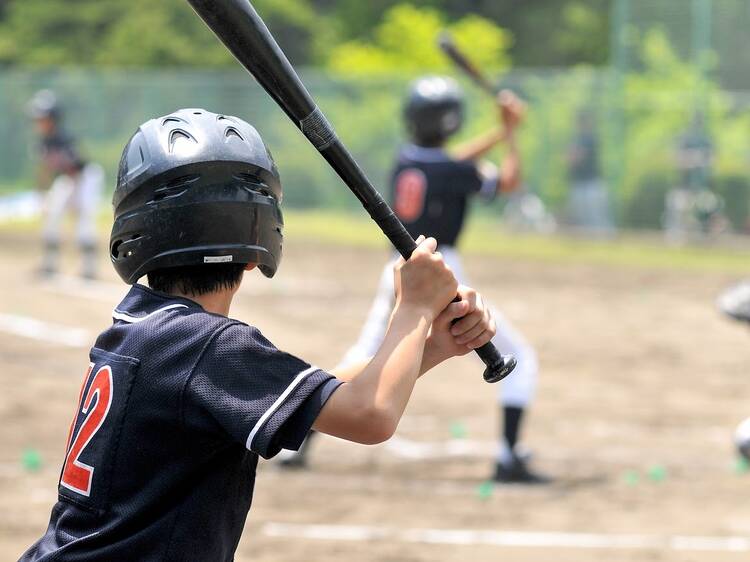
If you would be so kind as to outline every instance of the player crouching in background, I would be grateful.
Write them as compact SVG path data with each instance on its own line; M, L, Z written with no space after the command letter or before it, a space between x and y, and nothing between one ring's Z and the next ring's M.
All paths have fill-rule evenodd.
M123 280L133 286L113 314L113 324L100 335L90 353L90 361L69 436L55 504L46 534L22 556L22 560L132 561L159 560L232 560L251 504L258 457L271 458L283 448L297 449L310 428L365 445L384 441L394 433L419 376L449 357L465 354L491 340L496 329L478 294L459 285L436 249L436 240L420 238L412 258L395 266L396 299L386 336L373 358L329 373L274 347L258 329L228 317L232 301L246 271L256 268L271 278L280 264L282 243L281 183L274 161L256 130L241 119L188 108L143 124L124 149L114 198L115 216L110 245L112 263ZM473 325L472 338L460 342L450 333L451 322L458 317ZM135 283L146 274L150 288ZM451 303L458 289L461 301Z
M81 276L90 280L96 276L96 214L100 204L104 180L104 171L98 164L87 162L80 155L73 139L62 128L62 109L54 93L49 90L41 90L35 94L28 104L28 110L35 123L36 130L40 138L37 186L39 190L48 190L44 202L44 254L40 272L44 276L52 276L58 272L62 222L67 211L73 211L77 217L76 236L82 256Z

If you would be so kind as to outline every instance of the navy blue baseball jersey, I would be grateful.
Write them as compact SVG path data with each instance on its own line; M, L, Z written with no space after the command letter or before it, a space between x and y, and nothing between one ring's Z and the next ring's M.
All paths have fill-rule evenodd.
M251 504L258 456L273 457L281 448L297 449L328 398L341 383L331 375L273 346L258 330L241 322L208 312L191 300L168 296L136 284L113 313L114 324L100 335L91 351L77 409L69 433L66 455L60 477L57 498L46 534L22 556L21 561L232 561Z
M406 145L400 150L395 168L392 175L392 199L394 211L401 220L409 233L414 237L422 234L436 239L439 245L455 245L462 229L468 207L468 198L476 193L488 199L495 197L498 178L496 174L488 177L482 175L474 162L453 160L442 148L427 148L414 145Z
M86 163L80 154L76 146L75 139L62 130L57 130L51 134L43 137L40 142L39 146L39 150L43 163L53 175L66 174L82 169Z

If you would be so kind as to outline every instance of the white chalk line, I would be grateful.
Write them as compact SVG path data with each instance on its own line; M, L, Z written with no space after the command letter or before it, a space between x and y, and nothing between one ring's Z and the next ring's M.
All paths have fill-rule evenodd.
M44 290L57 294L98 301L105 302L113 306L123 299L129 287L123 284L95 280L83 279L79 277L60 275L56 275L48 279L42 281L41 285Z
M383 526L347 525L297 524L270 522L262 526L262 533L268 537L355 542L368 541L384 541L408 543L465 546L475 546L479 545L501 547L538 548L598 549L613 550L664 550L696 552L750 552L750 538L737 536L720 537L716 536L613 534L509 531L461 529L407 529Z
M76 348L89 347L92 341L91 336L87 331L79 328L51 323L24 316L0 313L0 331L17 336L53 344Z

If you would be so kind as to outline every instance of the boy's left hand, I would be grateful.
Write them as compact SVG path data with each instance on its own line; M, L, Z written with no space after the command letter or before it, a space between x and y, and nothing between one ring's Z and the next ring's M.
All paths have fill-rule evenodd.
M448 305L435 320L432 325L425 346L422 365L422 373L451 357L464 355L490 341L496 333L496 325L480 294L471 288L462 285L457 289L461 300Z

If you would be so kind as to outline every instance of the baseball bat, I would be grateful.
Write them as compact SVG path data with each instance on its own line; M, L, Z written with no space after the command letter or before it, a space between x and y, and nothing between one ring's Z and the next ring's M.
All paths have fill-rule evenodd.
M416 243L366 176L352 156L337 136L332 126L316 104L261 18L248 0L187 0L194 10L228 49L266 91L301 131L357 197L372 218L402 256L407 260L416 248ZM484 379L488 382L497 382L509 375L517 363L512 356L502 356L491 342L475 350L486 365Z
M438 38L438 45L445 55L449 57L453 63L481 89L494 98L496 97L498 90L487 78L458 48L455 44L452 38L447 32L442 32Z

